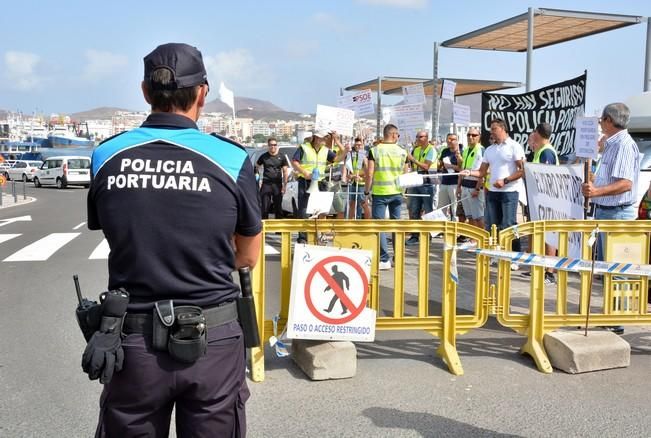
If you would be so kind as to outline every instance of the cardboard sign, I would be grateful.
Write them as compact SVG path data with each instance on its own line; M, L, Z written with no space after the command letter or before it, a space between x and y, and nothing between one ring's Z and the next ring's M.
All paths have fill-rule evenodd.
M444 79L442 84L441 91L441 99L446 99L451 101L455 101L455 96L456 82L450 80L446 80Z
M468 126L470 123L470 115L471 111L470 106L461 104L454 102L453 105L453 123L460 125Z
M400 140L401 144L415 142L416 134L419 130L423 130L425 125L424 118L423 106L419 104L417 105L401 105L390 107L390 123L395 124L398 128L401 136Z
M366 307L369 292L370 270L372 255L370 251L306 245L297 245L294 249L294 255L287 332L288 338L295 339L373 341L375 334L376 311Z

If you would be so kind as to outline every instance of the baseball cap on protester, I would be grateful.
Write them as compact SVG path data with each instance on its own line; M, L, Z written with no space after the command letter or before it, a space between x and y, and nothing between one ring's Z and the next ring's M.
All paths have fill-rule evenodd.
M201 52L195 47L181 43L168 43L159 46L146 56L144 58L144 80L156 88L163 89L178 89L191 87L199 85L208 84L206 70L202 58ZM165 85L151 83L151 76L153 72L160 68L164 68L170 71L173 77L172 81Z

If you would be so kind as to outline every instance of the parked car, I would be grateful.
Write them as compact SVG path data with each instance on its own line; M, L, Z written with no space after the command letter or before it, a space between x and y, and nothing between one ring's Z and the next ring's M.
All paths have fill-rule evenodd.
M83 156L58 156L47 158L43 163L34 176L34 186L39 187L42 185L56 185L57 188L61 189L65 188L69 185L81 185L85 187L90 187L90 173L91 161L89 157Z
M17 180L21 180L24 182L32 181L32 180L38 169L43 163L42 161L24 160L17 160L13 165L4 171L5 179Z

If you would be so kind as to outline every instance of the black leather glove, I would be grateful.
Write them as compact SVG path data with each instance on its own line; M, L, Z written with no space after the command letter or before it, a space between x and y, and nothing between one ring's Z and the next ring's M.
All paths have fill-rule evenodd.
M101 295L102 307L102 315L100 329L93 334L88 343L82 356L82 370L88 374L90 380L100 379L100 383L108 384L112 378L114 373L122 370L124 358L124 354L121 344L121 335L122 319L126 313L129 297L127 292L122 289L107 292Z
M115 333L105 333L98 331L93 334L87 345L82 357L82 368L84 372L88 374L90 380L100 379L100 383L105 384L109 383L113 376L114 372L118 372L122 370L124 354L121 344L121 335L119 332Z

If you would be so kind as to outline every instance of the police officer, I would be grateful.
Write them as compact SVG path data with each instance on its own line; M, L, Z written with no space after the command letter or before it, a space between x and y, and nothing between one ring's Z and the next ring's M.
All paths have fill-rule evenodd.
M109 289L124 288L130 296L121 336L112 344L93 344L92 337L84 355L124 357L122 370L105 379L96 437L168 436L172 408L176 408L176 433L180 437L245 436L245 404L249 394L245 379L245 349L235 303L240 290L230 276L236 268L255 265L259 251L261 226L259 201L253 167L242 147L228 139L201 133L196 125L209 88L201 53L187 44L170 43L159 46L144 58L144 77L142 88L145 100L151 105L151 113L141 127L110 138L94 151L92 159L92 182L88 197L88 225L91 230L102 230L111 248L109 259ZM174 321L169 327L170 337L162 340L172 344L174 330L182 321L175 309L197 308L202 320L184 333L192 338L204 335L205 343L193 361L170 347L168 351L158 350L161 332L156 329ZM98 376L91 363L83 363L91 378ZM114 365L112 359L105 362L105 368Z

